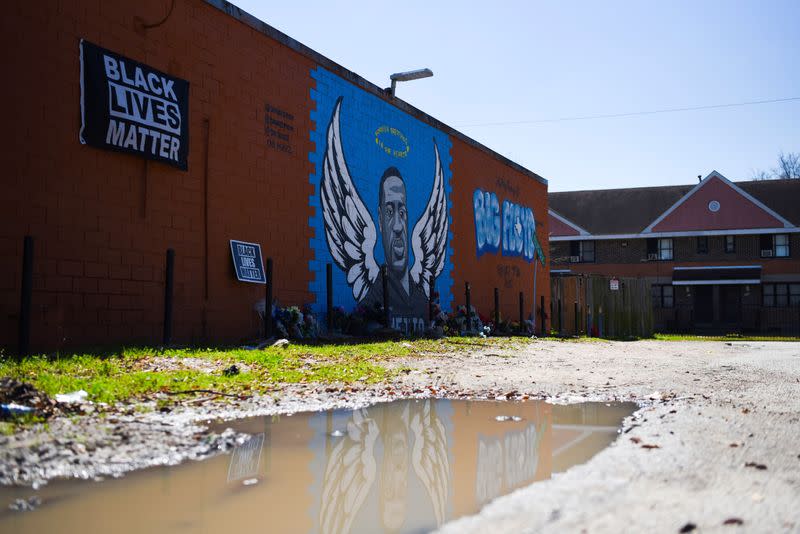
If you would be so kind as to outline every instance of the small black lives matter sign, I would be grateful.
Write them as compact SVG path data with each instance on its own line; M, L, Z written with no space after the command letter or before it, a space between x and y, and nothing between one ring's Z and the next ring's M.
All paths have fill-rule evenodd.
M251 243L240 241L230 240L232 257L238 281L258 283L265 284L266 280L263 264L260 245L256 243Z
M80 44L81 86L81 118L80 143L97 147L133 153L149 159L163 162L186 170L188 153L188 109L189 87L188 81L173 77L140 63L82 40Z

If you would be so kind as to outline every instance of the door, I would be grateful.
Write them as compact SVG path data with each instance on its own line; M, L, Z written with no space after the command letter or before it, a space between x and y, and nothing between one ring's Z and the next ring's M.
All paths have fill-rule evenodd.
M699 285L694 287L694 323L712 323L713 319L713 288L709 285Z
M722 285L720 288L720 302L721 306L720 315L722 322L728 324L739 324L741 320L741 286L737 285Z

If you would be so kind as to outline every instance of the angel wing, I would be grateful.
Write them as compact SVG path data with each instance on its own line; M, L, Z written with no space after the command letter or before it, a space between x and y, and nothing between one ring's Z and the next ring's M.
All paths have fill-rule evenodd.
M320 186L321 203L324 220L326 240L334 261L346 274L348 283L352 288L353 296L358 303L365 297L378 275L379 268L374 258L373 251L377 239L375 225L369 212L354 185L345 160L340 135L340 113L342 97L338 98L327 131L327 146L323 166L322 180Z
M327 534L346 534L351 531L352 524L364 503L376 477L376 466L374 447L379 434L378 426L365 409L354 412L352 420L347 424L347 433L332 450L328 458L323 481L320 515L320 532Z
M412 454L412 463L415 471L427 491L431 501L438 526L442 525L445 518L449 484L450 467L447 452L447 434L442 422L434 411L430 401L425 401L420 414L418 410L412 418L410 426L414 434L414 444Z
M436 277L442 272L445 260L448 229L447 203L443 171L437 145L434 139L435 168L433 188L423 213L415 225L412 235L412 248L415 258L415 262L410 272L412 280L423 288L426 296L430 297L431 292L430 283L431 277Z

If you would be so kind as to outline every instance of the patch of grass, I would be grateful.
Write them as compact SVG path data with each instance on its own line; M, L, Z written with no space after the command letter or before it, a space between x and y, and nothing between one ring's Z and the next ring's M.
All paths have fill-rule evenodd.
M111 403L141 398L160 392L175 392L196 389L205 389L231 393L242 393L271 391L280 383L382 382L402 371L388 369L384 364L393 359L423 354L443 354L491 348L515 349L535 341L527 337L491 338L467 337L454 337L435 340L426 339L330 344L291 344L285 348L267 348L260 350L209 348L193 348L160 350L148 347L138 347L82 354L29 357L20 362L0 360L0 375L31 383L49 396L84 389L91 401ZM207 359L213 372L192 366L180 366L180 360L185 358ZM174 360L167 370L148 371L146 364L156 358ZM232 364L239 364L244 370L238 374L225 377L220 370Z
M40 356L28 358L19 363L9 362L0 362L0 376L7 376L33 384L36 388L50 396L85 389L91 401L111 403L161 391L177 391L189 389L212 389L224 391L233 390L250 381L252 377L247 373L227 377L188 369L154 372L138 370L134 364L136 360L124 356L118 358L85 354L64 357L50 358Z
M196 389L206 389L230 393L269 390L279 383L320 382L379 382L392 375L380 362L391 358L409 355L413 350L406 344L395 342L332 345L291 345L286 348L269 348L257 351L238 349L171 349L163 351L146 347L124 348L117 351L70 355L36 356L17 362L8 360L0 361L0 376L7 376L30 383L49 396L84 389L91 401L111 403L138 398L158 392L172 392ZM183 368L176 362L176 369L153 371L142 370L142 364L156 357L178 360L185 358L202 358L217 363L220 368L236 363L244 364L250 370L226 377L220 372L208 373L201 369Z
M653 335L656 340L667 341L791 341L795 342L800 341L800 337L782 336L756 336L748 335L730 334L719 336L710 336L683 334L665 334L657 333Z

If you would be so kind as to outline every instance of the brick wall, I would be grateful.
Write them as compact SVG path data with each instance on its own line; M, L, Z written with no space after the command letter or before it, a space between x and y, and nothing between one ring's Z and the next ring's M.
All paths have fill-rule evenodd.
M65 1L9 4L0 23L5 68L15 80L2 86L3 101L13 103L7 110L6 131L15 132L4 141L0 226L0 347L10 349L16 346L23 237L30 234L36 240L31 340L33 350L65 350L73 347L157 342L161 340L165 254L168 247L176 251L174 340L181 343L235 343L259 335L260 323L252 307L264 297L264 286L235 281L228 240L235 239L261 243L264 256L274 258L274 295L283 306L320 302L319 276L309 268L316 256L309 243L322 238L309 222L317 213L311 198L318 194L309 178L320 170L308 157L318 149L309 134L319 127L312 119L316 107L311 91L320 89L311 74L322 65L339 73L343 80L454 137L456 133L400 101L392 102L376 87L223 2L176 0L172 14L159 27L144 27L165 17L163 0L148 0L132 3ZM79 142L79 42L81 38L189 82L189 153L188 172L130 155L83 146ZM491 177L505 172L509 180L532 184L529 199L538 216L546 221L546 186L501 157L462 139L463 151L475 167L492 166ZM477 260L465 252L475 245L470 202L453 215L452 230L458 243L456 255L466 273ZM289 142L277 150L264 129L268 105L293 116ZM470 170L453 162L453 183L458 184L457 172L476 180ZM546 223L538 234L546 248ZM546 271L540 274L542 288L548 287ZM493 287L497 281L490 278L481 283ZM487 269L485 275L498 277L496 270Z
M4 101L16 103L9 110L11 128L18 133L5 143L0 246L3 252L1 283L3 314L0 346L15 345L23 235L35 237L35 267L32 325L33 349L49 349L109 343L152 343L161 337L165 251L169 246L176 250L174 338L186 342L216 341L235 342L259 332L252 306L264 293L263 286L234 282L228 242L230 238L261 242L266 256L275 256L275 295L283 301L302 302L309 300L307 263L310 251L301 244L309 238L307 201L311 188L301 177L311 171L307 156L312 147L305 133L309 128L311 61L199 0L177 1L171 17L161 27L141 30L141 21L156 21L164 16L164 2L152 0L132 4L103 2L15 3L8 5L2 23L3 49L13 50L6 67L15 73L17 84L3 84ZM79 40L83 38L190 82L190 143L188 172L132 156L79 145ZM292 139L292 154L267 150L263 124L266 102L294 114L296 133Z
M453 291L456 304L464 304L464 282L470 282L472 303L480 313L490 317L494 306L494 287L500 290L500 308L502 317L516 321L519 316L518 295L521 290L524 294L526 319L533 309L534 267L537 271L535 303L538 311L543 296L545 300L545 310L549 310L550 301L549 266L545 267L514 257L503 255L502 251L477 255L475 240L475 223L473 207L473 195L476 189L495 192L501 205L506 200L532 208L536 219L536 233L546 256L548 252L548 222L546 200L546 186L496 161L487 161L480 151L457 140L453 147L453 174L458 178L458 185L453 192L453 232L466 238L454 240L454 284ZM537 330L540 323L537 315ZM510 183L513 187L502 187Z
M602 240L595 241L595 253L596 261L592 263L570 263L570 241L551 242L551 253L554 268L568 268L575 272L627 276L670 277L673 266L743 264L762 264L764 276L780 279L786 278L791 279L800 272L800 234L794 233L790 235L790 258L761 258L760 253L760 235L735 235L735 253L726 253L724 247L724 236L708 236L708 253L697 253L697 237L673 237L673 261L646 261L647 253L646 239Z

